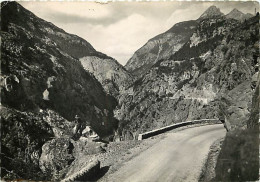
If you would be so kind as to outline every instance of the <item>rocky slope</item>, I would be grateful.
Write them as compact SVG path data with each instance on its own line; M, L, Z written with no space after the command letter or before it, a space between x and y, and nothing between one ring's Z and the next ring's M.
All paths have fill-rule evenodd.
M101 136L107 136L112 134L117 127L117 121L113 116L113 110L117 103L115 98L106 94L102 86L95 77L85 70L79 60L80 57L93 56L105 59L111 59L110 57L98 52L86 41L78 36L69 34L54 25L39 18L15 2L2 2L1 7L1 110L2 125L1 146L2 150L1 157L2 161L1 165L2 177L18 178L22 179L41 179L49 175L42 174L39 169L39 159L41 155L41 148L44 143L53 138L60 138L65 136L69 138L72 136L71 129L75 126L74 119L75 115L79 116L83 125L91 125L96 132ZM54 142L61 143L56 147L62 147L64 142L59 140Z
M189 39L178 51L159 61L139 79L123 94L119 100L118 110L114 112L120 121L120 131L122 135L126 131L130 131L135 136L139 133L173 123L192 119L213 118L225 117L226 121L230 124L231 129L245 125L251 106L252 89L251 82L251 78L258 72L257 59L259 52L258 48L259 34L258 22L259 16L254 17L242 23L240 21L225 18L221 13L217 13L215 17L212 10L207 10L198 21L198 24Z
M79 59L86 70L93 74L102 85L106 92L111 95L115 97L118 97L121 91L125 90L133 81L132 76L126 69L115 60L111 58L104 59L96 56L87 56Z
M162 59L166 59L177 51L188 41L190 37L195 31L199 21L192 20L190 21L182 22L178 23L166 32L159 35L149 40L146 44L136 51L132 57L129 60L125 66L125 68L138 78L151 68L155 63ZM200 16L199 20L216 17L225 15L215 6L211 6Z
M229 14L225 15L220 11L220 9L215 6L211 6L197 19L199 20L194 20L183 22L178 23L166 32L159 35L149 40L146 44L136 51L132 57L129 60L125 66L126 69L134 75L137 80L139 78L147 71L157 62L162 59L166 59L177 51L188 41L193 34L198 24L201 20L208 19L224 17L228 19L233 19L243 21L252 17L254 15L248 14L244 14L236 9L232 10Z
M166 58L180 49L189 39L189 38L195 30L197 23L196 21L187 21L185 22L181 22L175 25L170 29L164 33L157 36L151 39L142 47L134 53L134 54L127 63L125 67L128 71L132 73L135 77L139 77L141 76L148 70L158 61L161 59Z

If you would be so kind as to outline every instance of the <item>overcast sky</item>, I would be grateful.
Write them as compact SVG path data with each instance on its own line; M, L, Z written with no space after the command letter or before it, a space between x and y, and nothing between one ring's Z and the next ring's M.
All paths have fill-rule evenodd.
M50 22L70 33L75 34L87 40L96 50L104 53L118 60L123 66L130 59L134 52L145 44L148 40L157 35L166 31L176 23L182 21L196 19L211 5L216 5L223 13L227 14L234 8L236 8L244 13L250 13L254 15L255 7L259 8L257 2L184 2L177 1L173 2L113 2L105 4L90 2L18 2L27 9L28 9L41 18Z

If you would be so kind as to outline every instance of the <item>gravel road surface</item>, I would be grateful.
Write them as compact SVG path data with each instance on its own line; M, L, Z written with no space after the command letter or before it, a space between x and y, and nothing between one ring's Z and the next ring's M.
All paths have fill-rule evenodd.
M178 132L172 133L171 132L167 133L165 138L161 140L129 161L128 161L114 173L108 176L105 181L136 182L151 182L172 181L176 182L181 181L198 181L200 173L212 143L218 139L224 137L226 132L222 124L217 124L215 125L208 125L199 127L189 128Z

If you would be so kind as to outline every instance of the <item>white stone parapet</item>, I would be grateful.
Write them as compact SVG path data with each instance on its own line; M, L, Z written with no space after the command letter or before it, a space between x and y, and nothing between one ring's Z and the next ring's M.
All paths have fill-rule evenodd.
M178 128L184 126L195 124L203 123L214 124L219 124L221 123L219 119L202 119L200 120L195 120L183 122L177 123L167 126L157 129L143 133L138 135L138 140L142 140L159 134L169 131L173 129Z

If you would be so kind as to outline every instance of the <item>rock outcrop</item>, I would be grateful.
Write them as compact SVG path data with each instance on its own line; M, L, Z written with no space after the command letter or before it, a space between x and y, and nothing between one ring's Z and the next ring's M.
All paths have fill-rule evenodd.
M100 162L95 158L91 158L87 156L104 152L104 150L99 143L92 142L83 137L79 141L74 141L69 138L64 138L60 138L54 139L45 143L42 148L42 154L39 161L39 166L43 172L52 176L52 181L85 181L90 180L98 174L100 167Z
M99 57L93 56L86 56L88 57L83 57L79 59L84 68L95 76L99 82L100 82L107 93L115 97L118 97L121 91L128 87L128 85L132 84L132 75L121 65L115 60L111 58L104 59Z
M69 138L59 138L48 141L42 147L42 154L39 161L39 165L41 169L44 173L48 174L51 176L53 176L53 180L58 180L65 177L67 171L71 164L75 159L73 155L74 146L72 142L71 142Z

